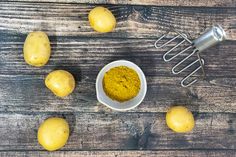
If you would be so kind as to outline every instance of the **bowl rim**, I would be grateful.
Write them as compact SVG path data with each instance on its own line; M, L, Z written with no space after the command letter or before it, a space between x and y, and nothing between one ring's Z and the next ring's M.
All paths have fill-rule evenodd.
M139 66L132 62L127 60L115 60L117 61L113 61L105 65L99 72L96 79L96 92L97 100L102 104L113 110L118 111L125 111L130 110L140 105L141 103L144 99L146 95L147 89L147 85L146 78L142 70ZM121 108L123 109L113 107L101 100L98 93L99 93L98 88L99 78L102 77L102 74L105 69L110 66L114 64L116 64L117 63L122 63L120 64L125 63L132 64L135 68L135 70L133 67L133 70L139 74L141 78L139 79L143 82L142 83L141 89L142 87L144 91L142 95L141 94L141 99L134 105L130 107L126 108ZM111 101L112 99L108 97ZM108 69L114 68L112 67ZM126 66L125 64L123 65ZM122 66L121 64L120 66Z

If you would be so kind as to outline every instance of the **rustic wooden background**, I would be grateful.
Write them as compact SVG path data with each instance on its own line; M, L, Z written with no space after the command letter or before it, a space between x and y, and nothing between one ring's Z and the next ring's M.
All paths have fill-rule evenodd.
M40 0L36 2L32 0L1 0L0 5L0 156L59 157L91 156L106 157L117 157L134 156L138 157L179 156L229 156L236 156L236 0L187 0L183 1L169 0L131 0L127 1L109 0ZM227 41L208 50L202 54L206 62L206 70L207 76L205 81L201 81L189 88L183 88L178 84L182 76L173 76L170 72L172 63L165 64L161 58L166 49L156 50L153 44L157 38L171 27L181 31L187 31L193 39L198 36L207 28L216 23L221 24L227 32ZM95 90L95 80L99 70L106 64L117 59L126 59L134 62L142 68L147 78L148 86L147 96L140 106L128 112L114 112L97 102ZM50 116L59 116L64 117L69 121L71 129L71 135L66 146L59 151L50 153L43 150L37 142L37 129L40 123ZM24 62L22 52L23 43L27 34L36 30L46 31L51 41L52 53L49 63L45 67L39 68L31 67ZM194 114L196 121L196 126L193 132L185 134L177 134L168 129L165 123L165 113L169 107L176 104L186 105ZM63 99L55 97L44 85L44 79L47 74L54 69L66 69L75 75L77 85L73 94ZM117 27L114 32L105 34L96 33L89 26L87 16L89 11L97 5L107 6L117 18Z

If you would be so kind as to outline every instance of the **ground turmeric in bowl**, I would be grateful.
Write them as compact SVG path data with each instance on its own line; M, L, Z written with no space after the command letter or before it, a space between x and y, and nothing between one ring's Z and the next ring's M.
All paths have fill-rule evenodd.
M125 66L120 66L113 68L106 72L103 79L103 89L107 96L114 100L121 102L127 101L135 97L139 93L140 87L140 80L138 75L135 70Z

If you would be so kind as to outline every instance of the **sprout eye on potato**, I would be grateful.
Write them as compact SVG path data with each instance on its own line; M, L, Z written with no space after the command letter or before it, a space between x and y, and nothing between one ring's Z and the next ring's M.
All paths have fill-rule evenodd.
M28 34L25 41L23 50L24 54L24 58L27 64L38 67L44 66L48 61L50 57L51 52L51 48L49 39L46 33L39 31L35 31L37 32L32 32Z

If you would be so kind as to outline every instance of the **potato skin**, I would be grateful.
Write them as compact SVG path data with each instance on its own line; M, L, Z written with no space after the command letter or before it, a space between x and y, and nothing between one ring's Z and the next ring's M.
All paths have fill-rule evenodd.
M55 70L48 74L45 80L45 84L47 88L51 90L55 95L59 97L63 97L67 96L72 93L75 87L75 80L72 74L64 70Z
M166 122L168 127L174 131L180 133L184 133L192 131L193 127L194 129L195 123L194 118L192 112L187 109L186 107L182 106L174 106L169 109L166 115Z
M98 32L105 33L110 32L115 28L116 24L116 20L114 16L111 11L110 12L107 8L101 7L95 7L95 8L91 10L88 17L89 19L90 24L93 29Z
M28 34L24 43L24 47L23 49L24 55L24 59L28 64L36 67L40 67L45 65L48 61L50 57L51 53L51 48L49 39L46 33L39 31L35 31L37 32L32 32Z
M61 148L66 144L69 137L69 132L70 132L68 123L65 119L57 117L52 117L47 119L39 126L38 133L37 132L38 140L39 144L49 151L53 151L57 150Z

